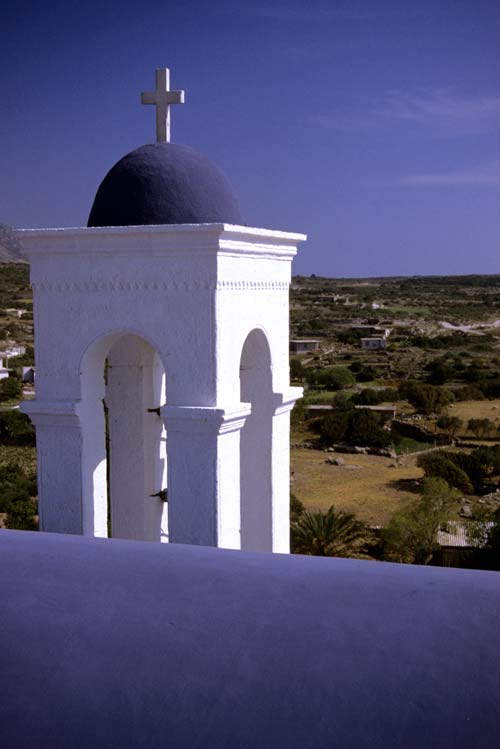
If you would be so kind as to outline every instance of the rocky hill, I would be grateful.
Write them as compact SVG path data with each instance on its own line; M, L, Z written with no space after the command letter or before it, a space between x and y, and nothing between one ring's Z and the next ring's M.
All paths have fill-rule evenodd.
M25 262L20 255L20 245L15 233L15 227L0 222L0 262Z

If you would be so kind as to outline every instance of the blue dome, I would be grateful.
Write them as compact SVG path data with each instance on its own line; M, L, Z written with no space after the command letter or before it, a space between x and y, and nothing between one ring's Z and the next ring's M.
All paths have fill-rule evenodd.
M209 160L189 147L170 143L158 143L140 147L123 157L108 173L98 189L88 220L88 227L202 223L222 223L243 224L236 196L225 175Z

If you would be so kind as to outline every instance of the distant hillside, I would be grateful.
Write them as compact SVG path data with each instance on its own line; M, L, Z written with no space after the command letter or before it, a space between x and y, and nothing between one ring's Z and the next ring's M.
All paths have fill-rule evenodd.
M292 337L321 337L330 340L332 345L339 340L339 326L360 325L381 325L394 328L406 328L391 336L391 344L398 341L401 346L422 346L422 335L434 335L445 332L448 337L455 327L466 326L463 330L454 330L455 334L469 332L464 345L487 346L485 335L493 336L495 340L490 340L488 346L500 350L500 296L500 275L433 276L394 277L355 279L340 279L298 276L293 277L290 296ZM359 340L343 341L348 345L360 345Z
M0 262L25 262L20 255L20 245L19 241L15 235L15 227L6 224L0 223Z

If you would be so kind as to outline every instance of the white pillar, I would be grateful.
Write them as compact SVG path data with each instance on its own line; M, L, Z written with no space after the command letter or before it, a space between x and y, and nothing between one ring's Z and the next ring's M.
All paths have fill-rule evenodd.
M263 386L260 393L255 391L261 383L256 380L251 383L255 388L242 388L242 397L251 401L251 413L241 434L241 449L240 462L241 478L240 483L241 539L242 549L254 551L271 551L273 546L272 531L272 498L273 494L272 475L273 406L273 391L266 392Z
M105 438L105 420L103 398L104 393L91 393L81 401L78 408L82 435L81 479L82 483L83 535L102 537L108 537L108 501L107 478L107 462Z
M82 483L82 433L78 409L79 401L37 401L22 402L21 410L30 417L36 428L37 441L39 521L39 530L80 535L84 533L84 517Z
M222 547L239 549L241 545L240 533L239 487L240 481L240 432L250 411L246 404L240 404L239 409L230 411L211 407L164 406L161 410L168 436L168 472L169 538L171 542Z
M284 394L274 394L275 402L272 429L272 551L279 553L290 553L290 547L290 413L295 403L303 394L303 389L299 387L294 387Z

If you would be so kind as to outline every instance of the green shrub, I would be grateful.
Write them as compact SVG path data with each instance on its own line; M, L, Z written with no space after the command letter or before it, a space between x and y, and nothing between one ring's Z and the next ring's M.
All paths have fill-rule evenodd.
M355 409L347 402L345 408L341 408L319 420L315 427L319 434L322 443L326 446L330 446L336 443L345 441L353 445L383 448L392 443L392 435L381 427L382 422L380 415L367 409Z
M370 365L363 365L356 374L356 382L369 382L376 379L378 375L378 371L374 367Z
M37 524L36 520L37 508L36 502L32 500L28 500L26 501L20 501L13 504L8 512L6 524L9 529L20 530L37 530Z
M339 390L354 384L355 378L349 369L341 367L328 367L326 368L308 370L306 378L310 387L331 389L334 390Z
M445 454L440 451L420 455L417 459L417 465L423 469L426 477L443 479L449 486L453 487L466 494L471 494L475 491L473 485L467 473Z
M0 412L0 443L5 445L28 446L35 446L35 431L28 417L17 410L10 410L8 411Z
M351 411L346 409L327 415L317 421L314 426L315 429L319 434L322 444L326 446L330 446L338 442L342 442L345 438L349 422Z
M488 380L482 380L479 384L481 390L486 398L500 398L500 378L495 378Z
M292 358L290 361L290 376L292 380L297 381L302 381L306 374L306 370L303 365L299 358Z
M456 401L477 400L484 400L485 396L481 388L476 385L471 384L458 388L453 391Z
M456 416L442 415L437 421L437 428L442 429L452 436L454 436L459 429L464 425L462 419Z
M468 429L479 439L483 439L494 430L495 424L488 418L473 418L468 420Z
M448 364L438 360L439 361L434 361L427 365L426 369L428 373L428 382L434 385L441 385L453 378L454 373L452 367Z
M349 421L346 432L345 437L350 444L381 448L386 447L393 441L390 433L381 428L381 415L367 409L360 409L352 412Z
M465 471L473 485L475 493L483 493L491 490L497 486L497 480L500 473L500 444L489 446L480 446L468 454L464 452L442 452L446 457L451 460L460 468Z
M365 524L357 519L355 515L341 510L336 510L333 505L326 513L321 511L304 511L291 526L291 545L292 553L320 556L341 556L346 557L359 556L366 539L368 532Z
M20 380L14 377L8 377L0 380L0 401L4 401L19 400L22 395L22 384Z
M407 381L400 386L399 391L400 396L407 399L415 408L418 411L424 414L440 413L444 407L454 401L454 396L452 391L441 387L428 384L423 384L413 381Z
M397 400L398 396L398 391L393 388L373 389L375 388L365 388L358 393L355 393L352 397L353 402L357 405L377 405L383 402L391 402Z
M292 493L290 495L290 521L293 522L298 520L300 516L304 513L305 507L303 503Z
M0 512L7 513L6 526L11 529L30 530L36 530L36 520L37 506L36 502L37 482L35 473L27 474L24 469L19 463L12 462L0 467Z
M421 495L418 499L412 499L405 503L392 517L387 527L382 530L382 540L384 551L384 557L389 560L406 563L427 564L432 560L433 553L439 548L437 538L440 528L445 525L451 513L459 498L458 493L449 487L445 480L438 478L426 478L423 483Z

